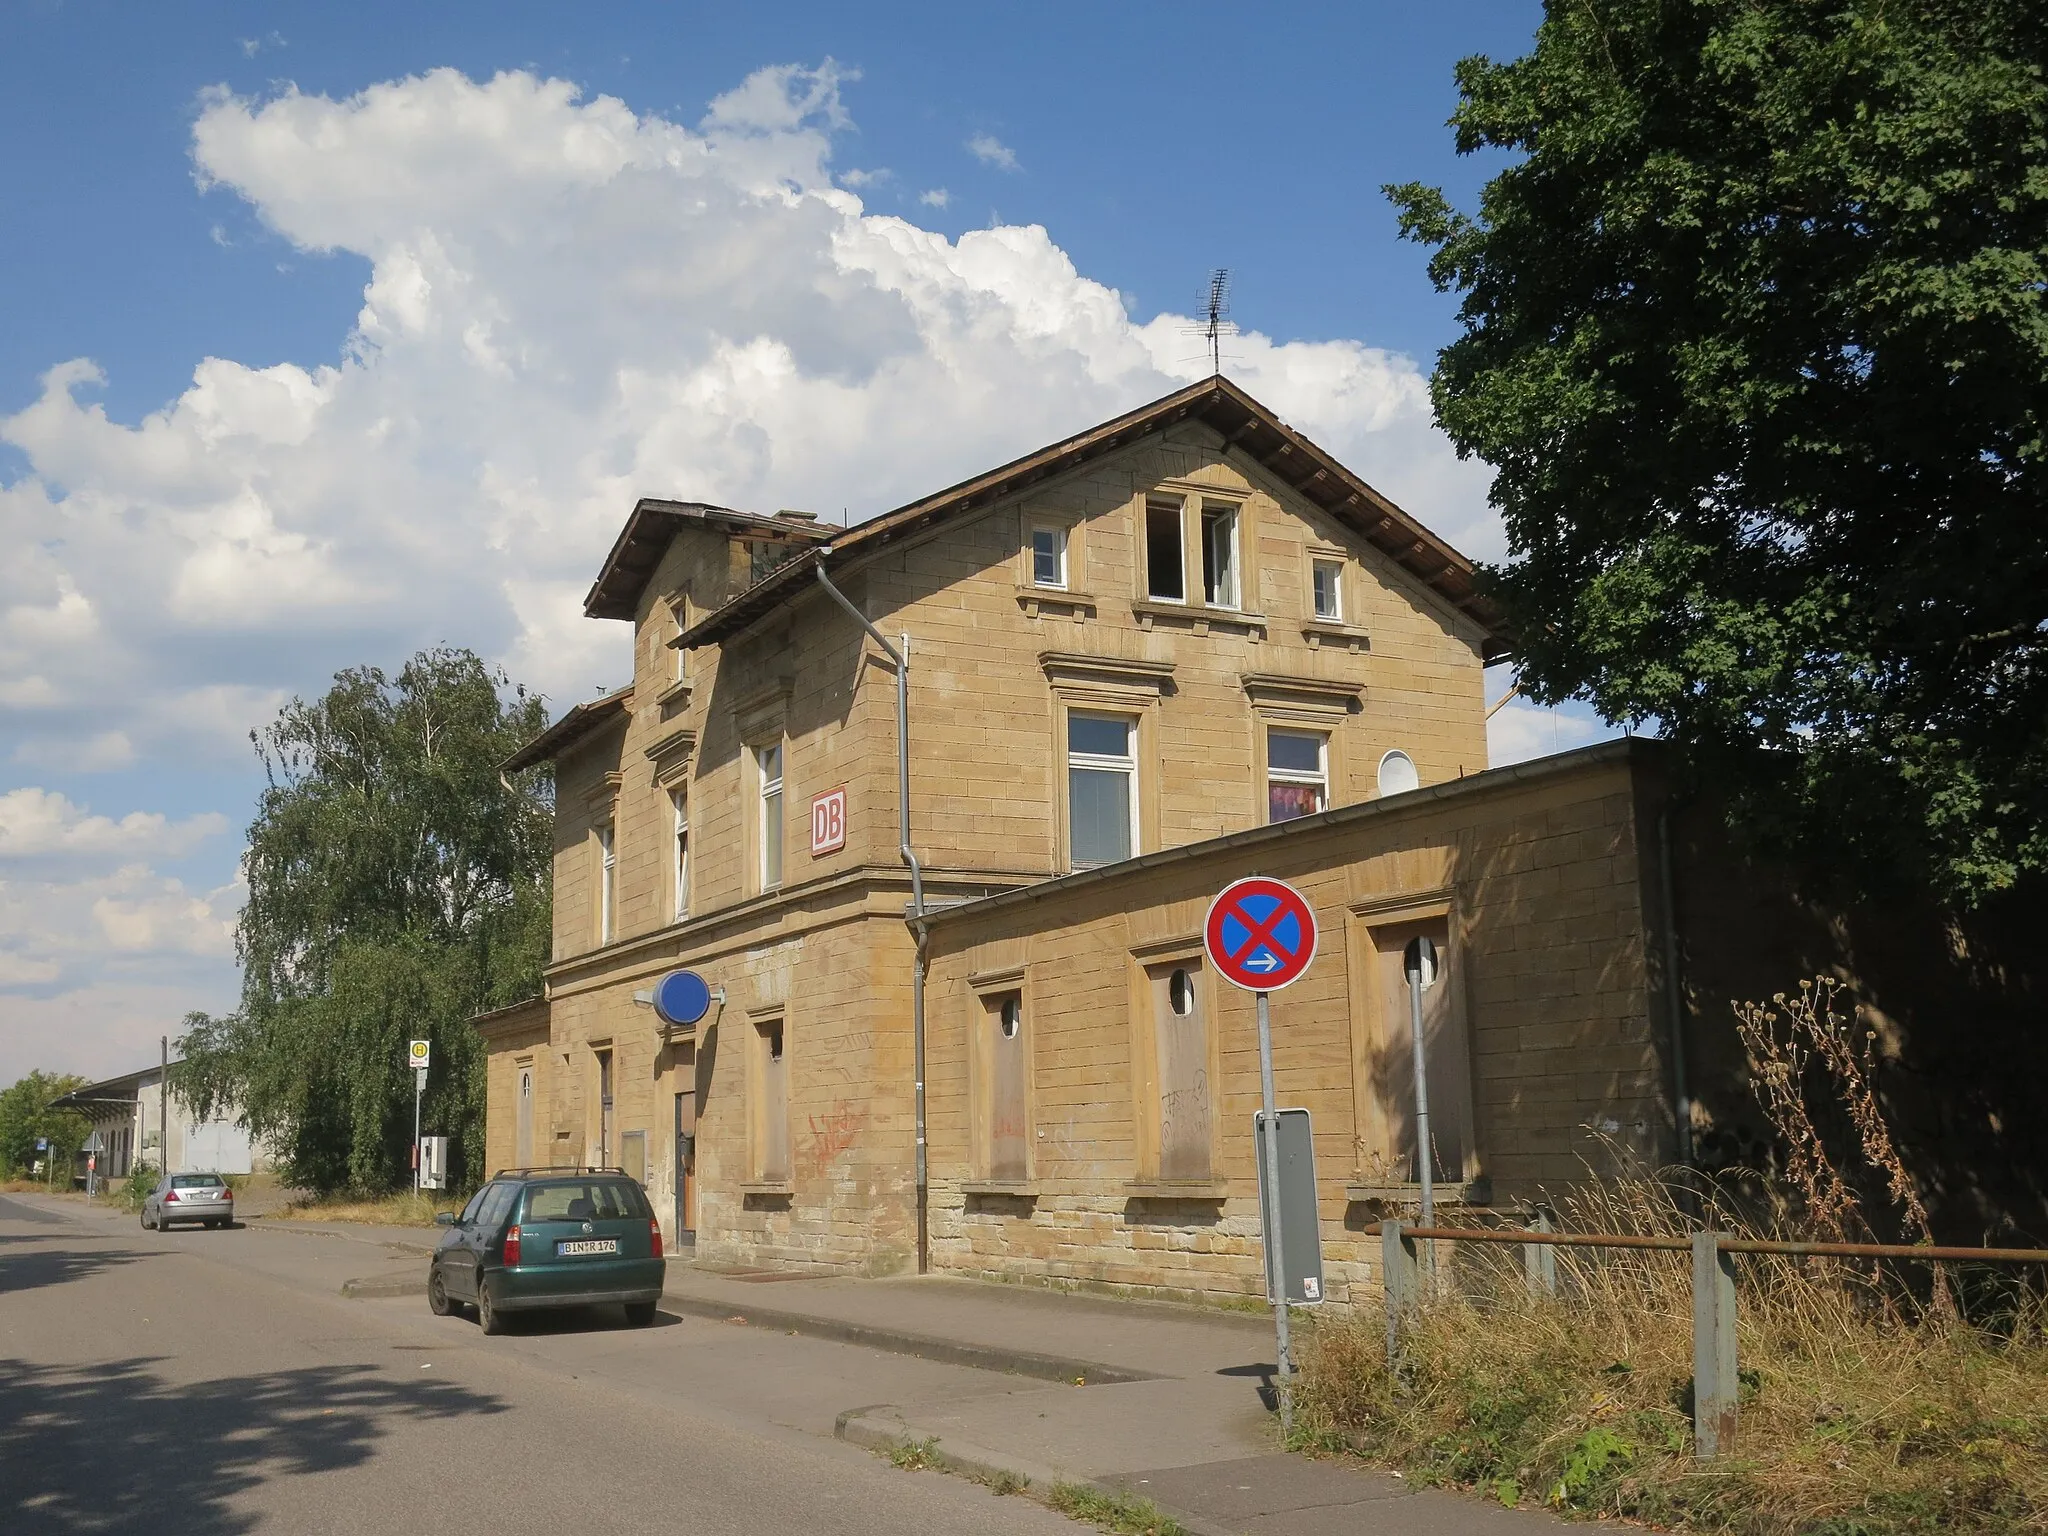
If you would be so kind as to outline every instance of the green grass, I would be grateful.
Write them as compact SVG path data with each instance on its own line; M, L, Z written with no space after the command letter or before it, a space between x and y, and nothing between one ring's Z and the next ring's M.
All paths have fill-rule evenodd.
M900 1469L914 1471L943 1469L944 1463L938 1451L938 1437L929 1437L922 1439L905 1439L890 1449L888 1455L893 1465Z
M1188 1536L1187 1529L1148 1500L1120 1491L1109 1491L1089 1484L1066 1482L1055 1485L1046 1498L1048 1507L1073 1519L1089 1522L1114 1536Z

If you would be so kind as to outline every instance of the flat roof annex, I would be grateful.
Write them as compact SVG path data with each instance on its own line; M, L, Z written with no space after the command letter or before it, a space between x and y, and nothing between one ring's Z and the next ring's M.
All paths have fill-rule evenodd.
M1512 649L1498 608L1478 591L1472 562L1232 382L1218 374L1118 418L907 505L832 534L778 568L679 636L676 645L693 647L727 638L815 583L811 572L828 552L837 559L872 552L896 539L921 534L948 517L975 511L1008 494L1070 470L1140 438L1186 420L1200 420L1324 512L1353 530L1482 628L1487 662L1505 657ZM593 592L611 587L610 565ZM616 616L631 616L631 604Z

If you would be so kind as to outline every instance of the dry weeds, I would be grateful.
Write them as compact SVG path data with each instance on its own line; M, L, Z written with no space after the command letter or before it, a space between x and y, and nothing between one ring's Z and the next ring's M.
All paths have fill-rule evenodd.
M295 1199L265 1219L348 1223L416 1227L432 1227L438 1212L461 1210L461 1202L409 1191L375 1199L345 1197Z
M1545 1503L1565 1512L1618 1516L1740 1536L1887 1536L1896 1532L2048 1532L2048 1353L2038 1312L2008 1313L1998 1333L1939 1320L1910 1321L1899 1300L1844 1267L1765 1257L1743 1259L1738 1333L1743 1389L1735 1454L1707 1464L1693 1458L1690 1421L1691 1297L1688 1255L1605 1250L1558 1249L1560 1291L1556 1299L1528 1294L1517 1248L1466 1249L1449 1257L1457 1292L1425 1310L1406 1334L1402 1365L1390 1371L1377 1318L1318 1328L1306 1348L1301 1422L1306 1443L1394 1464L1419 1481L1476 1487L1507 1504ZM1642 1183L1597 1191L1566 1214L1565 1229L1676 1234L1687 1228L1675 1201L1656 1185Z

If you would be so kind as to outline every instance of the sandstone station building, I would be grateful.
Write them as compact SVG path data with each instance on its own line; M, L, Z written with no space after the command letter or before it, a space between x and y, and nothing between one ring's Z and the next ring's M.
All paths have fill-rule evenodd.
M620 1164L647 1184L673 1243L735 1269L937 1270L1215 1294L1260 1292L1251 1121L1259 1094L1252 998L1205 972L1198 930L1214 892L1245 873L1294 881L1317 906L1322 948L1308 977L1273 1000L1279 1099L1312 1110L1329 1294L1370 1283L1377 1219L1412 1198L1417 1178L1402 947L1426 932L1447 952L1446 980L1427 995L1435 1179L1451 1200L1509 1206L1607 1156L1669 1157L1678 1131L1677 1015L1665 980L1656 758L1627 741L1489 772L1482 669L1508 646L1464 556L1225 379L1215 378L851 529L688 502L639 501L588 594L587 615L635 627L632 683L571 711L506 766L555 765L554 947L543 999L476 1020L489 1045L489 1165ZM701 1024L667 1027L648 1002L658 980L684 967L720 994ZM898 658L904 663L908 836L900 829Z

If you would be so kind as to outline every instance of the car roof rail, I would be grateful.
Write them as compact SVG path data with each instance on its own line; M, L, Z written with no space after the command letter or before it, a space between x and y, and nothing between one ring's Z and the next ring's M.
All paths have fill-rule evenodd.
M577 1165L551 1165L545 1166L502 1168L492 1175L493 1178L522 1177L574 1176L581 1174L606 1174L628 1176L623 1168L614 1166Z

